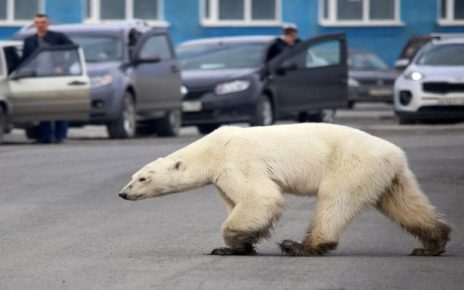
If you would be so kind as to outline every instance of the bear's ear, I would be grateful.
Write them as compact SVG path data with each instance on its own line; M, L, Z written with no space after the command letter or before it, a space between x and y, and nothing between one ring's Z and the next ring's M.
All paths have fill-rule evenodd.
M179 170L183 168L183 164L182 161L179 160L175 162L173 166L174 171L175 170Z

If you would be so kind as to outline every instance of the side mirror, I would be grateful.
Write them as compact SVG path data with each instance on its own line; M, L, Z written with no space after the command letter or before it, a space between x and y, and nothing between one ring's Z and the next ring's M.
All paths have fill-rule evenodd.
M21 70L13 72L10 78L12 80L19 80L19 79L35 77L37 76L37 72L33 70Z
M133 64L148 63L156 63L161 61L161 57L159 54L143 55L137 54L132 57L132 62Z
M409 65L410 61L407 59L400 59L395 62L395 69L400 70L400 71L403 70Z

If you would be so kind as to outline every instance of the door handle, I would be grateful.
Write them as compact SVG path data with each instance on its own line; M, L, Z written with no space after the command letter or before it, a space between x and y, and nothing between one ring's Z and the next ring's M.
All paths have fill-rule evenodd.
M67 84L70 86L80 86L88 84L86 83L88 82L80 81L72 81Z

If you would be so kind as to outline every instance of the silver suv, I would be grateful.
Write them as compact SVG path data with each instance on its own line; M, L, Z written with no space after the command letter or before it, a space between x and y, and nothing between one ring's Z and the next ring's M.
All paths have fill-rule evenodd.
M138 134L157 134L161 136L174 136L178 134L181 123L181 107L182 99L180 70L171 41L164 28L153 28L140 21L129 21L120 23L102 24L82 24L60 25L51 26L50 30L62 32L71 38L73 42L83 48L90 80L91 107L89 121L73 123L77 125L89 124L106 125L110 138L130 138ZM13 37L16 39L23 39L34 32L33 27L23 29ZM27 129L28 137L34 137L34 127Z

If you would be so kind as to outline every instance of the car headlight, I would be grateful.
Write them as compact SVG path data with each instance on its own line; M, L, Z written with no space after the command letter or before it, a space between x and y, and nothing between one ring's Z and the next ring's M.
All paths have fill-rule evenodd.
M410 80L418 81L424 79L425 77L422 73L415 71L411 72L409 72L404 74L404 78Z
M356 79L349 77L348 80L348 86L351 87L359 87L360 84L359 83Z
M222 95L232 93L243 91L248 89L250 85L250 81L246 80L236 80L234 81L218 84L215 89L215 93L218 95Z
M184 96L188 94L188 90L186 86L184 85L182 85L180 89L180 91L183 97Z
M113 84L113 80L114 82L112 75L108 74L104 75L102 75L94 76L90 77L91 88L95 89L96 88L104 87Z

